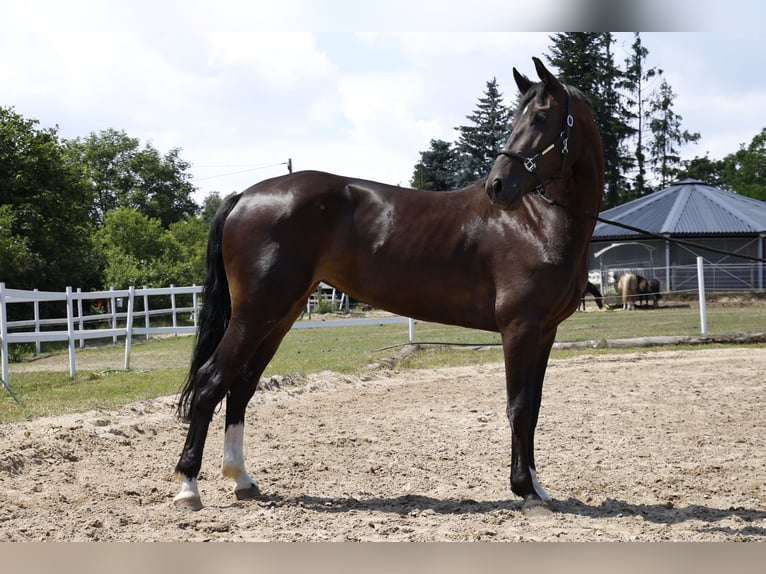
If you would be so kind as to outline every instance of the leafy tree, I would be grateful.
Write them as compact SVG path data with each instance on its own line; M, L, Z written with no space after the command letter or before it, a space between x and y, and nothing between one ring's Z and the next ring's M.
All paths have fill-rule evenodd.
M474 113L465 117L473 124L455 128L459 133L457 148L459 156L458 162L458 173L453 183L459 188L487 175L490 170L497 155L497 151L503 146L509 135L513 110L503 104L497 81L493 79L487 82L484 96L480 97Z
M2 270L0 281L5 282L12 286L17 286L23 284L28 276L37 268L43 263L30 248L28 239L24 236L14 235L12 231L13 223L13 213L11 205L0 205L0 270Z
M136 179L136 186L132 192L132 206L149 217L158 218L166 228L172 224L197 213L198 207L192 198L195 189L191 181L191 176L187 171L191 165L182 159L178 148L172 149L163 156L154 148L147 143L143 150L135 154L132 165Z
M722 161L725 184L731 189L743 195L766 202L766 128L762 128L761 132L755 136L748 146L742 144L738 151L725 157Z
M146 285L152 287L166 286L174 281L168 272L170 262L176 262L180 256L180 249L174 239L163 228L160 221L142 214L131 208L121 207L107 213L103 224L97 234L105 261L104 276L105 286L123 288L133 285Z
M203 284L206 272L206 260L209 225L200 217L192 217L172 224L167 231L179 247L178 257L173 266L173 284L180 285Z
M204 199L200 215L201 219L205 226L209 228L211 222L215 214L222 204L223 200L219 192L214 191L208 194Z
M679 180L689 178L696 179L712 186L727 189L731 189L726 177L725 160L712 160L706 155L702 157L697 156L690 160L686 160L682 162L683 167L679 171L677 176Z
M679 148L684 144L700 140L700 133L692 133L681 129L681 123L682 117L673 111L673 103L675 95L667 81L663 80L656 95L650 103L649 113L651 117L649 125L653 135L653 141L649 147L650 159L655 171L660 177L660 187L665 187L676 178L682 167Z
M171 224L170 229L164 229L160 220L146 216L131 208L122 207L107 213L104 223L96 234L103 254L105 287L112 286L122 289L131 285L158 287L174 284L179 285L201 284L204 280L206 259L207 227L201 218L193 217Z
M0 107L0 206L11 206L4 210L4 225L8 226L3 233L8 245L14 245L21 250L2 268L0 280L12 277L16 288L62 289L68 285L92 285L98 282L98 266L94 263L91 236L93 227L89 215L92 198L91 190L83 184L81 166L69 157L57 135L57 129L40 129L37 120L25 119L12 109Z
M457 152L449 142L442 140L431 139L429 150L420 153L421 159L416 165L410 184L415 188L438 191L444 191L456 188L455 179L457 171Z
M108 129L97 134L93 133L85 139L77 139L69 142L69 151L73 158L84 166L85 175L94 195L93 217L97 223L103 222L108 212L119 207L131 207L149 217L158 218L166 229L171 224L195 213L199 209L191 197L194 189L187 171L190 165L180 157L180 150L175 148L163 155L149 143L141 149L139 139L131 138L123 131Z

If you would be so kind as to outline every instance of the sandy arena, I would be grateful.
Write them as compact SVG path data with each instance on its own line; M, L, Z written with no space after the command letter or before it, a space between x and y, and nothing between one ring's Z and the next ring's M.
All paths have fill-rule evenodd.
M363 378L324 373L298 380L273 381L250 402L245 448L248 466L265 496L263 501L236 501L231 482L219 473L223 438L221 412L215 417L207 443L200 484L205 509L184 513L171 505L179 486L172 474L187 429L173 417L173 397L137 403L112 411L97 411L0 426L0 541L45 540L198 541L766 541L766 347L733 347L692 351L632 352L551 361L547 375L536 441L539 479L554 499L549 515L526 515L509 488L510 431L505 416L504 376L502 364L418 371L373 370Z

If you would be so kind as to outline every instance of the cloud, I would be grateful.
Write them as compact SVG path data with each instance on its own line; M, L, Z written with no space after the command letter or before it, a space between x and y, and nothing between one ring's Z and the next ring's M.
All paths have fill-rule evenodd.
M313 34L298 32L263 32L246 35L228 33L221 30L205 33L209 46L209 66L221 70L235 70L239 73L252 73L264 81L267 87L282 89L292 89L301 84L311 84L335 73L334 66L323 52L318 49Z

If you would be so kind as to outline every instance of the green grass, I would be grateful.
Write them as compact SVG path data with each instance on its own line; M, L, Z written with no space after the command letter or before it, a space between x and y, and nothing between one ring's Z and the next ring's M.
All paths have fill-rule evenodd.
M176 393L183 382L191 351L192 337L172 337L133 344L131 364L138 367L129 371L119 370L123 361L124 345L89 348L77 351L78 376L70 379L65 367L56 372L11 372L10 385L22 403L17 406L6 391L0 387L0 423L98 408L110 408L135 401ZM369 363L380 362L400 368L431 368L503 361L500 348L477 351L473 349L425 346L416 353L403 354L401 347L384 348L408 342L407 324L393 324L337 328L295 329L288 334L265 374L307 374L327 370L343 373L358 373L364 371ZM700 335L699 315L696 309L680 306L627 312L576 313L559 326L557 341L597 340L664 335ZM708 309L708 334L715 335L766 331L766 305L744 307L714 307ZM497 344L501 341L499 334L428 323L416 323L416 340L451 343ZM575 354L613 352L608 350L554 351L553 357L567 357ZM80 365L102 363L99 369L87 370Z
M133 402L173 394L178 390L185 373L184 369L158 369L150 371L124 371L80 372L73 378L62 372L44 372L12 373L10 384L21 404L16 404L5 389L0 388L0 423L4 423L102 408L107 409Z
M701 334L699 309L680 306L656 309L643 309L631 312L576 313L559 326L557 341L574 341L594 339L610 339L655 336L692 336ZM747 307L711 307L707 309L708 335L727 335L735 333L753 333L766 331L766 306L749 306Z

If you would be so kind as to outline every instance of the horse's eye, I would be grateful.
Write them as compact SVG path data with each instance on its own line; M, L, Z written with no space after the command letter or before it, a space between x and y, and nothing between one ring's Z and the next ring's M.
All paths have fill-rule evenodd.
M546 118L546 116L545 112L539 111L537 112L536 112L534 116L533 121L537 123L541 123L545 122Z

